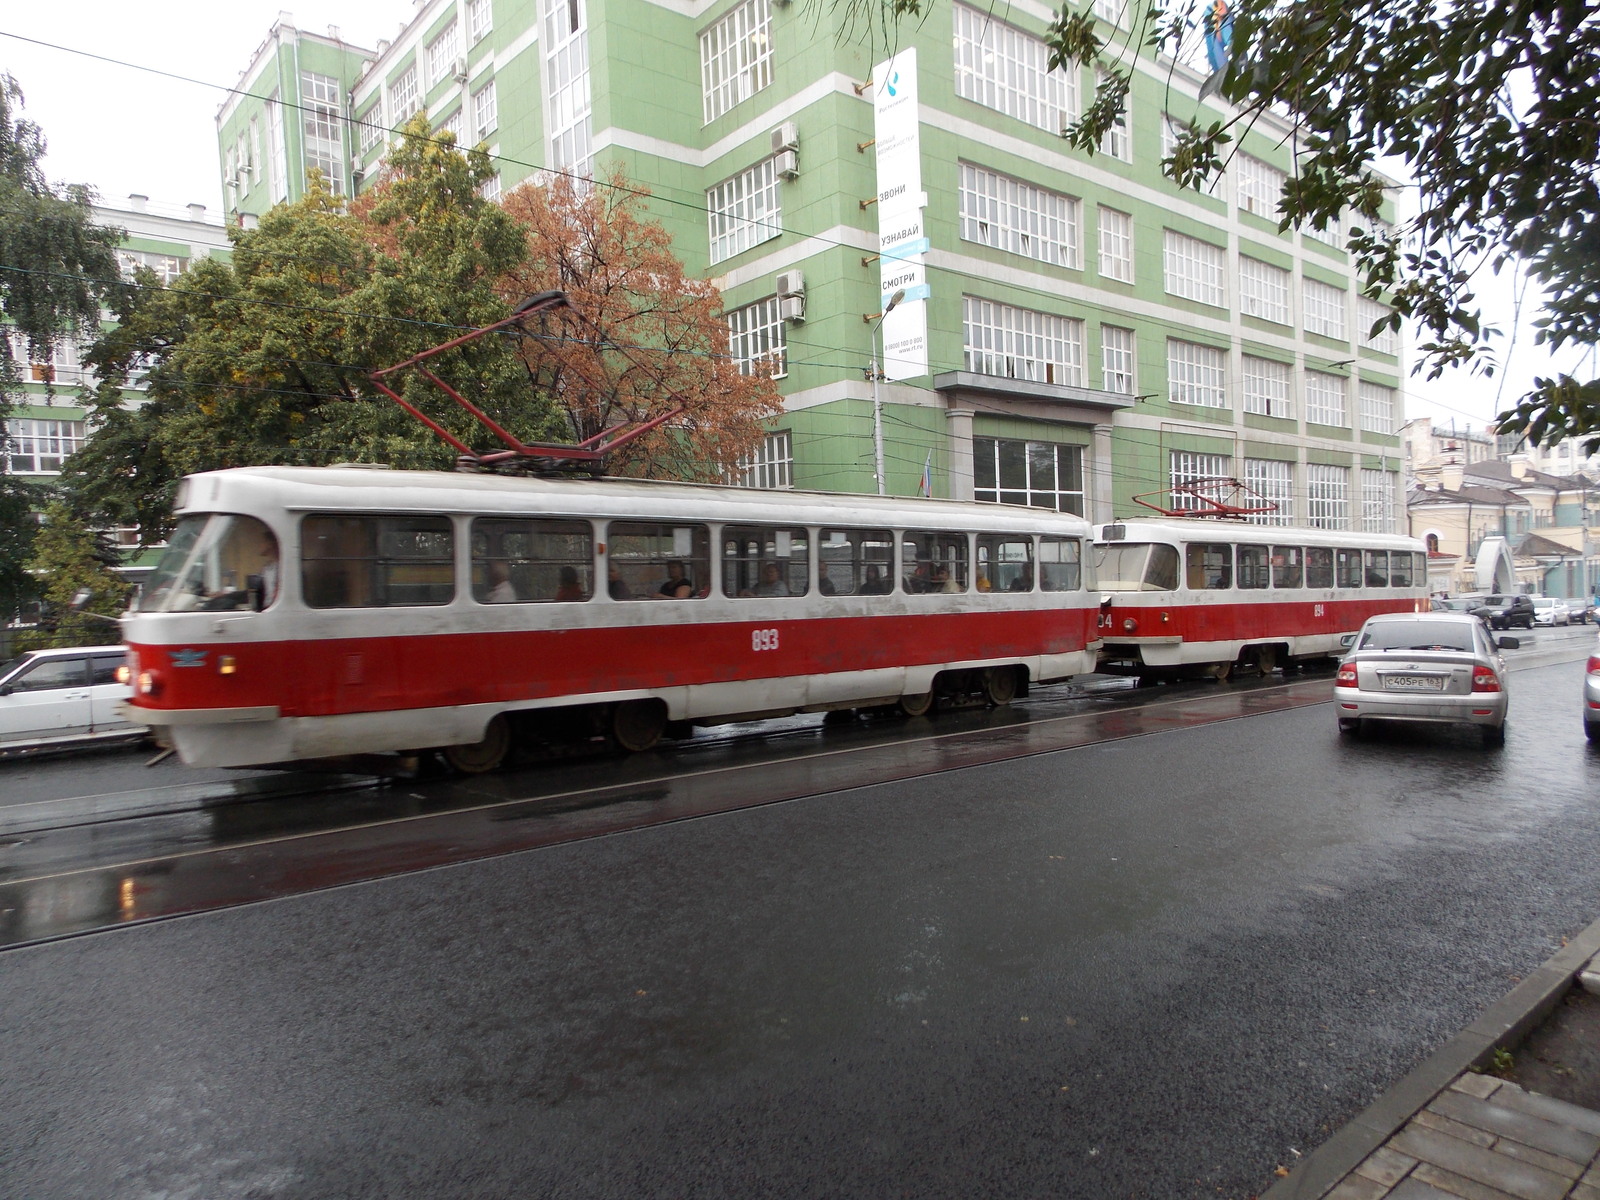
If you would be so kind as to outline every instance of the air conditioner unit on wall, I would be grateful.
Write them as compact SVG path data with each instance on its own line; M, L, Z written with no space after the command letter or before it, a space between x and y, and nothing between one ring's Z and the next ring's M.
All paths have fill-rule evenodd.
M798 269L792 269L777 274L775 284L776 293L780 298L798 296L803 296L805 292L805 282L803 272Z
M785 122L771 132L771 152L777 154L787 150L798 150L798 130L796 124L792 122Z
M467 60L463 57L457 61L455 68L454 75L456 81L462 83L466 83L469 77L468 64Z
M780 318L787 321L799 323L805 321L805 298L803 294L779 297L779 312Z
M798 177L798 156L795 150L784 150L777 154L775 160L777 173L781 178L790 179Z

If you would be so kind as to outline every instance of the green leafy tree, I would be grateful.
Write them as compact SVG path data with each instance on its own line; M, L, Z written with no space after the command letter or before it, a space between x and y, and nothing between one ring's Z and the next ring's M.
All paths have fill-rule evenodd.
M236 232L232 260L206 259L171 287L143 286L127 319L87 356L103 377L95 402L96 430L65 470L76 503L120 523L137 523L148 537L168 530L173 489L184 473L235 466L369 461L416 468L449 466L456 452L374 387L369 373L507 315L498 282L527 254L523 233L501 209L478 194L492 169L484 152L458 153L448 133L432 135L421 115L407 126L381 182L349 210L316 179L300 202L272 210L254 230ZM484 338L428 361L430 369L525 438L540 439L553 430L554 409L534 388L509 339ZM403 372L391 385L467 444L483 448L486 435L473 419L414 372ZM148 400L135 411L122 407L123 388L142 375Z
M1436 0L1232 0L1231 58L1206 86L1234 106L1225 120L1192 124L1165 165L1178 183L1200 183L1223 166L1239 131L1268 110L1293 121L1297 163L1279 207L1284 227L1339 228L1344 212L1356 213L1363 231L1349 239L1367 291L1417 323L1424 338L1422 368L1434 376L1455 365L1493 373L1497 331L1485 325L1473 280L1525 271L1546 293L1537 339L1552 349L1600 343L1600 294L1593 281L1600 255L1600 26L1583 0L1532 0L1466 5ZM1055 65L1084 62L1106 71L1095 98L1067 137L1090 152L1126 105L1125 44L1093 19L1092 4L1081 1L1060 8L1045 34ZM1499 420L1501 428L1549 445L1572 436L1600 445L1600 380L1559 375L1543 379ZM1189 62L1214 5L1208 0L1156 0L1148 10L1129 0L1147 42ZM1409 228L1389 234L1376 222L1385 187L1376 167L1401 161L1415 183L1418 211ZM849 0L850 12L868 6L883 19L916 19L938 0Z
M96 644L119 639L111 623L86 614L113 617L123 611L133 588L115 571L122 556L104 533L95 531L64 504L56 501L45 510L44 520L34 541L27 567L41 582L49 628L38 636L41 642L53 645ZM89 600L78 609L73 603L81 592L89 592Z
M72 335L91 336L97 333L102 304L120 310L126 301L115 254L123 231L95 225L91 215L92 192L84 185L52 186L40 166L47 145L38 125L22 117L23 95L15 79L0 74L0 312L7 336L0 336L0 456L7 449L9 419L21 394L18 350L30 361L48 361L61 340ZM33 580L25 569L36 525L30 515L44 498L34 487L5 471L0 457L0 615L9 615L34 594Z

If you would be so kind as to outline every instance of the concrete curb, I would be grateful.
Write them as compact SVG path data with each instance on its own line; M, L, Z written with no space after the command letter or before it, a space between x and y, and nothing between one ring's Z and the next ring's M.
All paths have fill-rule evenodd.
M1260 1200L1320 1200L1461 1074L1487 1062L1495 1050L1519 1043L1554 1010L1580 973L1600 951L1600 920L1596 920L1503 997L1307 1157L1293 1172L1261 1194Z

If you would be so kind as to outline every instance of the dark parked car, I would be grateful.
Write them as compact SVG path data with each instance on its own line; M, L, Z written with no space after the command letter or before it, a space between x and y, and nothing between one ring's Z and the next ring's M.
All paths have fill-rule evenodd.
M1519 626L1532 631L1535 621L1535 609L1530 597L1523 594L1508 595L1492 595L1484 598L1483 603L1473 612L1489 624L1492 629L1503 630Z

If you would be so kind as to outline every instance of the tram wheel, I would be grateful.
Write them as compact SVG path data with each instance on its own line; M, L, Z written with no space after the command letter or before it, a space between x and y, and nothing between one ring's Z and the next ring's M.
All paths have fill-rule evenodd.
M486 726L484 739L477 743L446 747L441 751L445 760L455 771L471 775L489 772L499 767L504 761L511 747L511 735L509 725L503 716L497 714Z
M990 705L997 707L1009 705L1017 693L1017 672L1015 667L990 667L982 673L982 686L985 697Z
M934 708L934 695L931 691L918 695L903 695L898 702L898 707L903 714L909 717L919 717L927 715Z
M1229 662L1212 664L1206 671L1206 675L1219 682L1225 682L1231 677L1234 664Z
M660 741L667 724L666 706L659 700L631 700L616 704L612 716L612 734L618 746L630 752L642 752L651 749Z

